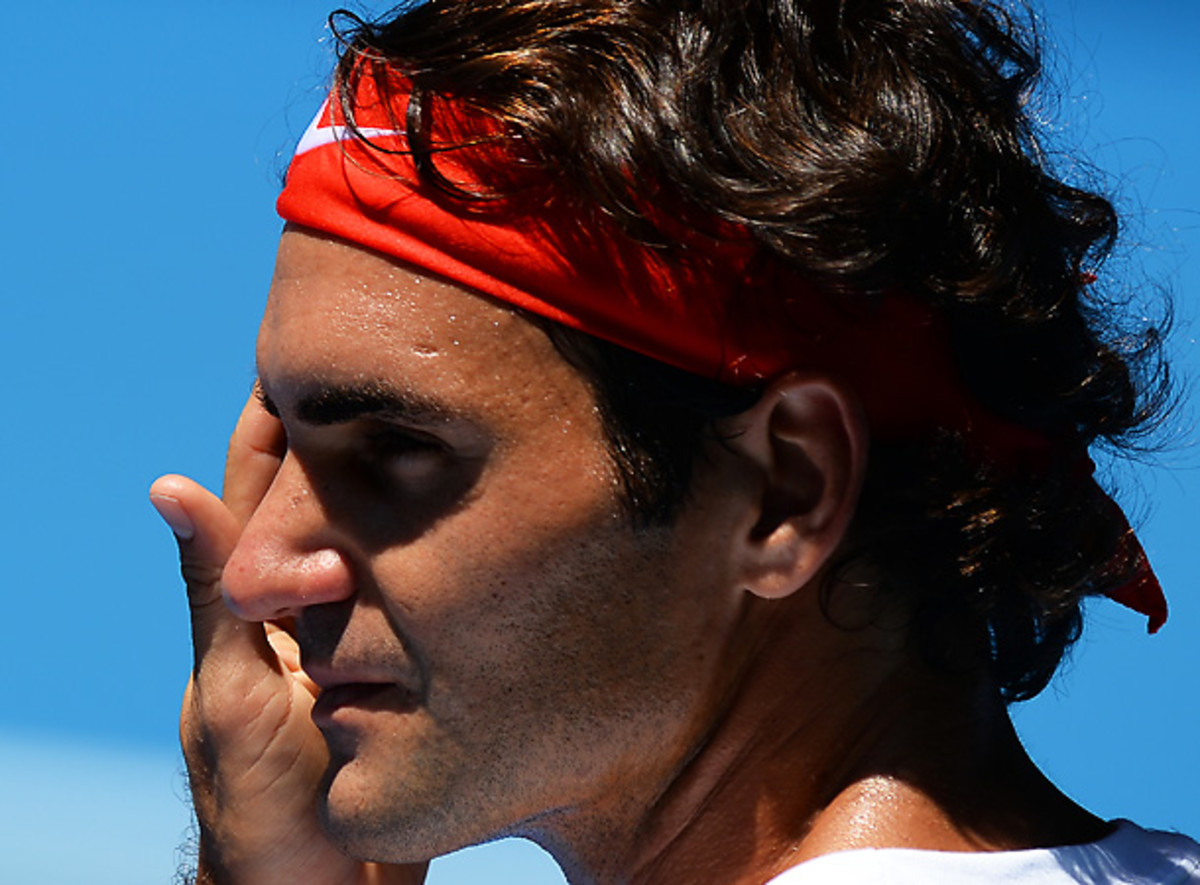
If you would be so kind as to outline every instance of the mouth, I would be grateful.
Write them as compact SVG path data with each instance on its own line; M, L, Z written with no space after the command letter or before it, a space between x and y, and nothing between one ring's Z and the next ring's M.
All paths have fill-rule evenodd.
M340 723L348 724L359 714L386 713L401 714L410 713L418 707L419 695L404 682L396 681L390 668L379 665L348 664L339 666L330 661L318 658L304 662L304 669L320 689L311 713L314 723L321 727Z
M358 713L391 713L400 714L409 713L416 709L416 699L412 692L394 683L364 682L345 682L322 688L312 710L312 720L319 726L336 724L345 717Z

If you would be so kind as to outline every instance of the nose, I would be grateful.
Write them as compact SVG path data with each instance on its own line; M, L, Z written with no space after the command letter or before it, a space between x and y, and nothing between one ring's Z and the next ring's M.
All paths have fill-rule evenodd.
M253 621L272 620L295 615L308 606L345 600L354 593L352 569L346 556L334 541L334 533L302 467L290 452L284 459L269 489L248 522L222 573L222 587L227 602L233 612L241 618Z

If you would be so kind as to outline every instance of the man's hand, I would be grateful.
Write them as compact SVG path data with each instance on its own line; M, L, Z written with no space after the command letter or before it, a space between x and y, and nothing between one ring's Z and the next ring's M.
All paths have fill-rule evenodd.
M223 501L184 476L160 477L151 488L151 501L176 534L190 608L195 662L181 712L181 738L200 830L198 882L216 885L352 885L421 885L426 865L390 866L355 861L339 852L321 832L315 810L316 792L327 762L327 747L309 715L318 690L301 668L298 646L283 626L248 622L237 618L225 605L220 588L221 572L251 514L267 492L286 450L282 426L251 396L229 443Z

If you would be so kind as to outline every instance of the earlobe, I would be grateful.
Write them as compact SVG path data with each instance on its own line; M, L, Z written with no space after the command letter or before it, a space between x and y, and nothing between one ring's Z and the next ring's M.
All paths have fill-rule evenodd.
M752 410L742 415L744 430L737 445L742 455L756 460L762 480L757 520L742 539L743 587L763 598L783 598L808 583L820 570L840 544L854 514L866 466L867 430L861 407L854 395L829 379L792 373L775 381Z

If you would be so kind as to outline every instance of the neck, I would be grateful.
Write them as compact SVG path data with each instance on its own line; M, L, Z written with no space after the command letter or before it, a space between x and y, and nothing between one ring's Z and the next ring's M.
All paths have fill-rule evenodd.
M732 664L737 673L708 732L653 802L629 826L579 827L573 835L603 833L601 841L568 838L551 849L562 858L572 882L671 884L709 881L740 885L760 885L781 871L820 854L856 848L902 847L957 851L1004 850L1092 841L1104 834L1104 825L1057 791L1026 757L997 694L984 684L932 672L896 643L895 631L847 631L829 626L823 613L784 603L761 603L748 620L759 625L752 640Z

